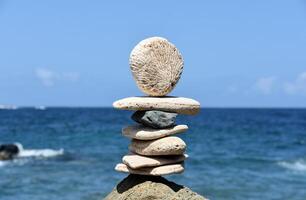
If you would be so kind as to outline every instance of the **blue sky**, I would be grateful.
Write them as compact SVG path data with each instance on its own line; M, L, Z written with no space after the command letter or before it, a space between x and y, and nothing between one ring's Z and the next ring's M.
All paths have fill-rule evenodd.
M137 88L130 71L128 63L130 51L140 40L153 36L165 37L179 48L185 60L184 72L180 81L171 95L190 97L199 100L203 107L306 107L306 0L298 0L218 1L110 1L62 1L58 0L40 1L30 1L0 0L0 104L63 106L111 106L112 102L120 98L142 94Z

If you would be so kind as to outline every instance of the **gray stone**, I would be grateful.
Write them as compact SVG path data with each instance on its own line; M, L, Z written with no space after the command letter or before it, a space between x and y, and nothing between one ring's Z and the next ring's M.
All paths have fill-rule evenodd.
M209 200L194 192L190 189L184 186L171 182L166 179L162 177L156 176L149 176L137 175L131 174L119 183L113 190L110 194L108 194L104 200Z
M133 114L131 118L136 122L137 122L145 126L157 129L169 128L174 126L175 124L175 119L177 115L176 113L165 112L163 111L152 110L148 111L137 111Z

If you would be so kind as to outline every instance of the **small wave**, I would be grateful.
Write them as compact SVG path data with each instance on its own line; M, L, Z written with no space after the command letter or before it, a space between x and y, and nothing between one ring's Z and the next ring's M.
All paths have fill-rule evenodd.
M20 151L17 157L21 158L26 157L52 157L62 155L64 154L64 149L55 150L51 149L24 149L22 145L20 143L16 143Z
M9 165L24 165L24 164L34 160L36 159L40 159L44 158L53 157L59 156L64 154L64 149L55 150L53 149L24 149L22 145L19 143L15 143L18 147L20 152L18 154L14 159L10 160L0 161L0 167L6 166Z
M278 162L279 165L285 168L296 171L306 171L306 161L301 159L298 159L300 160L290 162L286 161L284 161Z
M39 110L46 110L46 107L44 106L37 106L35 107L34 108L34 109Z
M47 149L36 150L34 149L30 149L28 150L24 150L19 153L17 157L52 157L62 155L64 154L64 150L62 149L57 150Z
M8 162L6 161L0 161L0 167L2 167L8 164Z

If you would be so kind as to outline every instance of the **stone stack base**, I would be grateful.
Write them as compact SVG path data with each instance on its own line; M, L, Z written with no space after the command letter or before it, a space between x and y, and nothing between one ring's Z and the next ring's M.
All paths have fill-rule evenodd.
M150 176L135 175L131 174L123 180L115 187L111 193L106 196L104 200L151 200L155 199L166 200L209 200L194 192L188 188L169 181L162 177Z

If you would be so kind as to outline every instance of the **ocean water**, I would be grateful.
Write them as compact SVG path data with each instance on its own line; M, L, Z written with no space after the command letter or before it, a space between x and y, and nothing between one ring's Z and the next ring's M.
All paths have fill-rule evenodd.
M167 179L187 186L212 200L258 200L306 200L306 110L300 109L202 109L200 114L196 116L178 116L178 123L185 123L191 128L187 132L179 135L189 144L187 152L190 157L186 162L186 169L183 174L168 176ZM131 111L119 111L109 108L49 108L45 110L28 109L0 110L0 143L18 143L24 147L20 155L14 161L0 161L0 200L95 200L102 199L126 174L118 173L113 170L115 165L127 151L129 140L121 136L121 128L134 122L130 119Z

